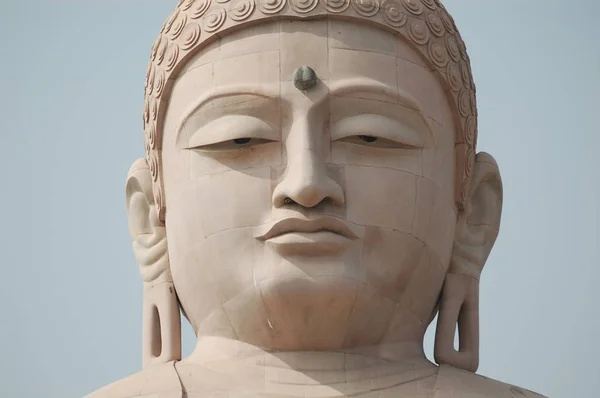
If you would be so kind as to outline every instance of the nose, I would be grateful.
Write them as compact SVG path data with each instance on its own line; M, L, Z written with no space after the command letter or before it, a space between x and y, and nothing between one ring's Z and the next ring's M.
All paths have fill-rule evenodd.
M286 203L288 199L304 207L311 208L328 199L336 205L340 206L344 204L344 196L342 188L339 184L329 177L325 164L321 157L318 153L311 149L305 148L296 153L293 158L289 159L288 166L285 171L283 180L276 187L273 194L273 203L276 208L282 207Z

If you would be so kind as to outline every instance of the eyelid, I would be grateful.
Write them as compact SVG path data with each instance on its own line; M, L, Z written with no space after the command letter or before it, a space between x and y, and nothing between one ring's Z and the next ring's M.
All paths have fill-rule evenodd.
M422 148L426 146L426 138L419 132L398 120L381 115L375 114L363 114L342 119L332 126L331 137L332 141L359 135L368 135L373 136L409 146Z
M279 140L276 134L269 124L255 117L243 115L226 115L210 122L193 132L185 149L207 146L241 138L256 138L271 141Z

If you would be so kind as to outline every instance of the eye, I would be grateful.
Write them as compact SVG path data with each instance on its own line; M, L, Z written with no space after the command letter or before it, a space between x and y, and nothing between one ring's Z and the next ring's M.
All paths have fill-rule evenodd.
M337 141L350 143L364 146L382 148L415 149L420 149L424 147L424 139L423 134L402 121L391 118L386 116L374 114L363 114L345 118L332 125L331 134L332 141Z
M221 151L225 151L240 150L262 144L273 142L276 142L273 140L263 139L259 138L247 137L238 138L219 142L213 144L201 145L189 148L192 149L202 151L212 151L216 152Z
M408 149L418 149L422 148L419 146L403 143L385 138L371 135L351 135L335 140L341 142L349 143L362 146L376 148L385 148Z
M189 145L185 148L201 151L227 151L244 150L253 146L278 141L278 137L276 131L270 127L267 123L257 118L243 115L227 115L212 121L194 132L189 141Z
M252 139L253 138L238 138L233 140L235 144L241 145L249 143Z
M359 135L358 137L363 141L368 142L366 143L371 143L377 140L379 138L377 137L366 135Z

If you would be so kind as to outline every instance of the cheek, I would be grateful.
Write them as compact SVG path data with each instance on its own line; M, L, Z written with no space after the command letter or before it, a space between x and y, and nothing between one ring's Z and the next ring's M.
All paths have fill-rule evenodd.
M406 171L390 169L381 167L355 166L348 165L345 170L346 182L346 193L347 217L349 221L362 225L391 229L411 233L415 208L417 184L417 176Z
M208 253L210 246L208 240L202 240L192 247L188 247L187 253L180 250L173 250L170 242L169 248L170 264L173 280L178 297L182 306L185 310L187 316L194 329L197 330L200 323L205 318L221 304L214 285L205 269L200 266L198 260L202 258L200 253Z
M269 220L271 208L271 167L259 167L240 170L231 170L202 176L172 189L167 200L167 226L173 228L169 240L170 244L173 239L182 244L179 248L184 248L195 241L221 232L240 228L256 226Z
M401 301L407 286L423 254L424 244L409 233L369 226L366 230L363 253L363 261L365 265L367 283L380 292L381 295L397 303Z
M430 324L445 278L447 267L443 265L433 251L425 245L418 261L415 265L411 278L406 287L402 301L402 306L407 309L420 320L422 324Z
M423 171L422 176L433 183L440 188L440 193L447 196L449 200L454 200L454 181L456 160L455 159L455 133L453 125L447 126L443 126L430 119L430 124L437 142L436 147L423 150Z
M252 237L252 228L238 228L217 233L203 239L188 248L186 254L175 261L171 261L171 267L176 289L188 316L195 324L211 315L213 311L228 303L249 289L254 289L254 263L255 241Z
M427 179L423 178L419 178L417 182L417 202L413 224L412 235L424 243L439 260L444 267L448 266L454 239L457 215L453 197L448 191L441 188Z
M252 228L268 220L271 208L271 171L269 167L261 167L241 170L232 170L203 176L188 182L179 184L172 184L167 206L166 224L170 263L176 288L181 301L191 321L197 326L197 321L203 319L222 304L227 302L253 284L253 258L256 242L252 235Z
M199 198L197 205L202 209L200 222L207 236L224 231L244 227L256 226L268 220L271 208L271 186L270 179L271 173L270 166L240 170L231 170L202 177L198 180L198 184L204 186L198 194Z
M363 253L363 259L366 270L366 280L368 285L382 297L407 309L424 324L429 323L431 314L441 290L446 273L446 269L430 247L410 234L406 233L373 227L369 227L365 237L365 247Z

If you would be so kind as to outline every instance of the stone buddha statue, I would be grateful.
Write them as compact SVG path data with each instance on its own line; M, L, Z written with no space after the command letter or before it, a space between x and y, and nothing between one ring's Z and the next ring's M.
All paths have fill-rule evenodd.
M144 286L143 313L143 371L91 393L91 398L160 397L164 398L311 397L409 398L532 397L540 395L476 375L479 357L479 277L499 231L502 202L502 183L496 162L490 154L476 153L477 111L469 58L452 17L438 0L181 0L165 23L152 51L146 80L144 122L146 158L135 161L129 172L126 187L129 227ZM180 311L192 326L198 341L192 354L182 360ZM426 358L423 348L424 332L437 315L433 364Z

